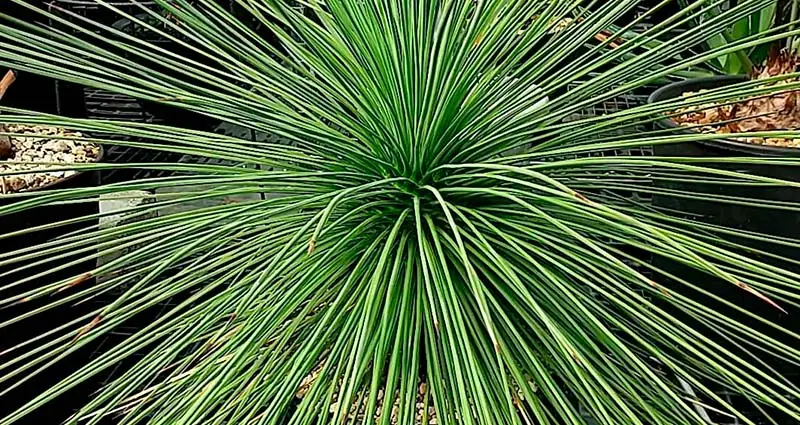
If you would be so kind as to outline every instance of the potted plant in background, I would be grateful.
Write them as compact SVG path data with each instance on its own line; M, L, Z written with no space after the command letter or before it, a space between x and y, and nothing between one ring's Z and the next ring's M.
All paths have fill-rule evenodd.
M711 58L706 63L719 73L726 74L684 80L670 84L655 91L650 97L650 102L695 94L701 91L723 87L751 79L762 80L764 84L781 84L775 78L796 72L798 60L796 37L753 45L746 49L732 49L727 55ZM707 105L695 105L658 122L663 128L685 127L709 133L734 133L766 131L780 129L794 129L797 125L794 112L796 92L789 89L771 96L752 99L725 99L718 102L721 107L714 107L714 102ZM707 48L724 47L738 40L751 40L760 36L768 36L781 28L791 28L798 15L798 3L792 0L765 2L763 8L744 18L706 40ZM681 149L704 146L717 151L721 150L741 154L764 155L793 155L797 153L794 140L785 138L742 137L734 139L707 140L696 146L682 145ZM715 18L721 11L720 6L716 5L698 17L696 23Z
M664 36L701 12L702 1L636 36L620 38L631 22L618 22L637 6L634 0L614 0L586 9L557 32L554 26L577 11L574 1L311 1L303 11L284 1L236 0L239 5L273 33L280 44L267 42L211 0L157 0L169 17L156 13L151 17L188 37L187 45L210 62L200 64L136 38L117 34L108 24L82 21L76 36L2 15L0 64L185 108L284 138L284 143L268 143L170 126L13 113L3 115L8 123L39 122L91 133L111 144L111 136L138 136L150 148L203 156L215 162L109 165L172 170L176 175L88 188L31 193L0 209L0 219L45 205L92 201L103 193L179 187L172 197L122 211L133 216L173 205L246 193L268 193L263 199L204 207L105 229L96 229L24 251L42 260L69 254L92 260L101 252L136 246L113 262L64 279L42 274L38 288L21 292L17 281L2 281L0 306L34 307L26 318L0 323L0 330L21 326L43 312L121 291L91 311L0 353L0 396L18 393L22 386L117 329L161 307L164 311L110 349L41 391L0 419L2 425L21 423L73 389L126 360L134 360L71 416L68 423L197 424L357 423L520 424L534 423L697 424L706 420L699 407L753 424L762 411L787 424L800 419L800 390L773 368L800 362L796 334L783 332L779 339L712 307L719 297L692 274L674 275L645 260L647 255L672 259L707 278L719 278L748 298L778 310L797 304L800 294L797 274L753 258L751 247L725 238L731 229L709 226L619 195L626 189L643 187L654 175L683 180L723 180L728 184L796 187L796 182L698 165L689 159L601 155L612 150L707 139L700 133L671 135L645 130L625 133L657 116L694 104L682 98L594 117L564 121L582 109L752 43L748 38L700 55L675 55L751 14L763 1L745 0L675 37ZM721 389L744 396L758 411L727 401ZM785 28L769 34L762 42L800 34L800 30ZM14 267L19 251L0 253L0 264ZM718 343L721 335L753 350L735 350ZM714 89L696 99L715 100L730 94ZM753 202L741 196L710 199L720 203ZM645 54L633 55L654 39L662 40ZM781 161L758 157L748 161L768 166ZM777 86L745 89L774 95ZM797 136L797 131L771 131L764 135ZM589 44L601 30L610 34L602 42ZM708 196L701 187L682 196ZM59 17L41 10L42 16L60 23ZM546 107L532 108L547 95Z
M102 147L89 141L83 134L39 123L21 124L5 123L0 115L0 188L0 194L5 195L1 203L5 205L12 203L19 194L38 190L75 188L96 184L96 175L90 172L85 173L80 170L70 170L71 166L87 166L88 169L102 158ZM0 104L9 108L19 108L20 98L33 97L45 105L49 101L55 103L55 90L49 91L47 87L37 87L41 80L24 77L17 83L17 74L9 69L0 81ZM70 208L60 208L60 212L55 209L40 209L34 214L18 215L19 220L5 219L3 228L7 232L27 228L70 217L68 213L60 213ZM73 207L79 217L92 213L91 205L86 209L79 206ZM15 245L6 240L6 247L28 245L31 240ZM52 235L43 237L47 240ZM23 106L30 104L22 102Z
M798 62L796 36L731 52L707 62L724 74L675 82L657 90L648 98L651 103L680 99L693 104L679 108L657 121L658 126L668 131L686 134L706 133L709 137L699 141L655 146L655 154L664 157L679 156L694 157L697 163L705 163L720 169L772 177L792 181L800 181L800 173L790 162L800 154L799 140L790 135L786 137L763 135L758 133L798 129L800 125L800 112L797 105L798 91L795 82ZM766 184L744 186L732 184L726 179L689 181L665 177L655 179L654 204L658 207L681 212L709 224L735 229L729 236L732 240L752 247L754 257L785 269L797 270L800 250L790 241L800 237L800 215L790 206L800 198L800 188ZM766 2L762 8L706 41L708 47L723 46L735 41L769 35L782 28L793 28L797 18L797 2L791 1ZM788 306L789 315L743 298L738 291L719 289L722 297L796 332L800 330L796 306ZM752 202L722 204L699 197L681 197L681 192L698 189L717 197L727 198L748 197ZM777 244L749 238L737 238L739 233L756 232L783 241ZM682 266L670 260L659 259L658 266L680 273L688 273ZM747 161L746 157L768 157L783 158L768 165ZM711 101L699 101L703 94L714 90L729 93ZM781 370L792 375L794 382L800 382L800 377L794 365ZM720 12L720 8L713 8L699 20L712 19ZM717 308L743 320L747 320L723 305ZM769 326L749 322L770 334ZM723 282L717 281L718 288L726 288ZM786 208L764 208L784 204ZM770 85L775 89L762 90Z
M6 206L33 192L48 190L53 191L89 187L97 185L97 175L91 168L102 159L102 147L87 141L83 134L42 123L4 124L4 113L0 115L0 205ZM86 202L76 204L45 206L30 209L23 214L16 214L3 217L0 227L5 236L1 242L3 253L17 252L16 264L12 266L0 264L0 281L7 282L21 280L18 288L23 291L38 287L42 283L34 278L38 273L48 273L53 277L63 279L95 266L93 261L74 261L78 256L63 256L44 263L24 252L40 244L52 244L60 238L73 232L78 234L93 222L97 225L98 202ZM43 109L55 111L59 109L55 85L44 80L24 75L17 81L17 75L10 69L0 81L0 105L7 107L31 106L33 102L39 103ZM3 333L3 350L29 338L32 333L46 332L59 321L80 316L81 307L66 307L59 309L52 309L34 321L28 321L24 327L8 329ZM8 306L0 313L0 321L5 322L23 317L30 312L30 307ZM70 367L63 363L58 370L50 369L51 376L67 376ZM37 390L47 383L48 379L38 379L38 385L26 387ZM18 398L7 399L7 402L14 403Z
M791 15L793 5L791 0L782 2L773 1L765 2L762 8L750 15L741 19L721 32L710 37L704 42L704 48L708 49L727 45L742 39L767 32L777 24L784 24L793 19ZM718 74L739 75L753 73L755 67L763 65L771 47L768 43L741 50L736 50L708 61L706 65L710 67ZM693 20L693 24L698 24L705 20L712 19L721 13L724 7L728 7L735 2L723 2L710 5L705 12ZM775 21L776 13L776 6L780 3L779 23ZM690 5L684 0L678 0L679 6L684 8ZM790 44L788 39L782 44Z

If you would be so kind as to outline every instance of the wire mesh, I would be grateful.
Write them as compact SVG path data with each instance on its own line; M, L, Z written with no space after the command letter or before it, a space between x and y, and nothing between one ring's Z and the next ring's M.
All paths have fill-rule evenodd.
M91 119L111 120L146 123L164 123L145 111L139 102L128 96L111 93L103 90L84 88L87 117ZM104 161L112 163L143 163L176 162L181 159L182 155L164 151L117 145L111 145L106 148ZM100 173L100 181L105 184L137 179L168 176L170 172L144 169L121 169L119 170L105 170ZM131 138L110 137L119 140ZM143 141L136 139L137 143Z
M156 7L156 3L152 1L142 0L106 0L104 5L94 0L44 0L48 10L63 19L74 21L75 17L70 15L73 14L89 20L104 24L109 25L119 19L118 13L113 11L110 6L126 13L135 13L145 7L149 8ZM50 25L55 25L54 21L50 19Z

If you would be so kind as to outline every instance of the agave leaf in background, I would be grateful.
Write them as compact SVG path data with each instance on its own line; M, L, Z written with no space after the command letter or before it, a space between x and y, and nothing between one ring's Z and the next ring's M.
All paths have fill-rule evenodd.
M151 148L219 160L218 164L97 164L66 167L84 170L140 168L174 171L175 175L93 187L8 195L0 216L27 213L38 206L93 202L101 195L181 187L168 198L122 211L147 218L110 228L92 226L95 215L2 235L7 237L32 234L59 225L86 223L85 232L0 255L0 266L24 269L30 260L53 269L33 279L3 272L0 307L42 301L44 306L1 323L3 329L24 325L39 313L117 292L105 305L0 354L0 396L6 395L49 367L170 298L181 299L153 321L0 420L0 424L24 423L27 415L136 354L140 357L75 413L70 422L96 424L110 417L123 424L270 424L353 423L352 405L381 424L413 424L422 402L420 420L451 424L704 424L698 405L754 425L742 406L730 404L721 392L737 393L761 410L800 420L800 389L774 369L799 362L798 335L775 326L776 338L762 331L768 320L738 309L755 327L708 306L722 301L711 279L778 310L799 308L798 274L756 258L770 255L727 238L735 231L702 223L619 196L622 192L662 193L652 180L795 187L800 184L717 167L723 163L800 165L782 158L671 158L595 155L607 151L707 139L714 135L641 130L643 125L680 107L798 88L798 81L775 86L746 82L686 98L639 106L604 116L563 120L580 110L716 58L800 33L786 24L694 55L685 51L769 5L765 0L745 0L695 26L688 25L713 6L702 0L609 50L606 46L632 27L621 19L637 5L635 0L596 2L505 0L348 0L308 1L303 12L281 0L239 0L235 3L274 34L269 41L211 0L156 0L163 11L140 10L161 25L151 25L103 0L96 3L173 41L182 55L65 11L39 11L53 27L0 15L0 64L186 109L282 137L286 143L263 142L161 125L67 118L3 108L3 122L46 124L80 130L100 144ZM700 184L697 190L670 194L724 204L798 210L800 205L705 193ZM168 206L247 193L268 193L267 199L217 205L154 217L147 216ZM129 252L97 268L64 280L53 278L62 259L87 260L129 248ZM628 249L677 262L708 277L698 281L668 274ZM740 238L796 247L799 241L736 231ZM588 43L602 30L612 34L601 44ZM795 131L772 131L769 137L799 137ZM562 18L578 16L566 27L553 31Z
M741 39L763 33L775 25L775 14L777 1L766 2L764 7L751 15L741 19L719 33L708 38L705 43L707 48L712 49L724 46ZM768 52L771 46L767 44L757 45L748 49L738 50L717 58L709 62L717 72L727 74L747 74L752 72L754 66L759 66L766 60ZM697 17L697 23L712 18L722 12L724 4L727 8L736 2L725 1L712 8L706 13ZM691 3L684 0L679 0L680 7L687 7Z

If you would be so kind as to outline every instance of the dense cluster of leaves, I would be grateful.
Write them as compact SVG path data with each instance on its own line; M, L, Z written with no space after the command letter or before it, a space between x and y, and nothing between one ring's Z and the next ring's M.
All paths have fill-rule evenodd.
M754 259L756 250L728 240L730 229L703 224L620 196L629 191L795 210L798 205L659 188L653 181L797 187L796 183L713 167L714 162L800 164L788 159L724 159L597 156L599 152L708 139L714 135L634 131L658 115L691 105L797 88L798 82L766 87L747 82L690 97L631 108L608 115L564 120L582 109L734 51L800 33L786 24L696 55L680 54L766 6L765 0L744 0L695 26L688 25L720 2L696 1L668 19L624 39L618 37L660 10L665 0L634 20L635 0L597 2L508 0L308 0L302 10L282 0L236 0L237 6L262 26L258 32L212 0L156 0L162 11L141 8L145 21L103 0L96 2L172 41L181 54L65 11L39 11L55 28L0 15L0 64L186 109L281 137L286 143L261 142L169 126L57 117L4 108L3 122L59 125L95 135L94 142L149 148L216 159L217 163L101 164L69 167L75 169L143 168L173 171L176 175L101 186L13 195L20 201L0 207L0 216L24 213L38 206L90 202L101 195L179 187L183 190L122 212L144 219L110 228L91 227L98 214L81 218L88 228L81 234L0 255L0 265L80 261L130 248L124 255L84 274L47 281L48 274L2 282L2 306L67 294L0 326L19 325L44 311L116 291L121 294L103 308L30 339L2 356L0 383L25 379L165 300L183 293L182 302L1 421L8 425L139 351L147 354L97 394L72 420L94 424L111 415L126 424L301 424L346 422L353 403L375 412L379 393L397 400L396 418L383 408L377 423L413 424L420 381L440 424L683 424L703 423L699 405L754 423L719 394L724 389L793 419L800 419L799 389L767 365L800 363L797 334L776 328L779 339L708 306L711 301L738 308L715 294L714 280L779 309L797 306L800 290L796 273ZM150 217L150 213L174 205L255 192L267 198ZM651 256L669 259L708 276L706 281L680 279L644 260ZM294 402L299 385L317 369L302 401ZM772 237L768 243L796 247L796 241ZM741 239L764 240L764 235L738 231ZM764 136L798 137L794 132L773 131ZM740 308L756 324L768 321ZM3 237L40 232L51 225Z
M705 43L704 48L715 48L767 31L774 25L779 25L786 22L776 22L776 9L777 3L789 3L794 1L779 1L766 2L764 8L756 11L752 14L741 19L710 38ZM728 74L748 74L752 72L765 61L772 46L768 44L761 44L747 49L737 50L725 55L716 58L708 63L714 70ZM697 24L720 13L728 6L727 2L723 2L708 10L705 15L697 15ZM685 0L678 0L682 7L686 7L690 3ZM787 17L791 16L791 11L784 11Z

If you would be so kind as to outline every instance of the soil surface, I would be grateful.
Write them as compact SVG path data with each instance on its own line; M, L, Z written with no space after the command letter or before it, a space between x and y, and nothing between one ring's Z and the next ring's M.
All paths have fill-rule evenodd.
M384 389L379 389L376 398L376 410L371 415L366 412L368 394L362 394L360 398L351 405L346 417L350 422L358 425L377 422L384 415L390 415L389 424L394 425L399 425L400 407L399 392L396 391L392 398L393 402L391 409L384 412L384 406L387 401ZM415 407L415 425L438 425L436 409L432 405L427 383L419 382ZM322 371L322 365L318 365L301 383L295 395L299 399L303 399L311 389L312 385ZM329 413L333 414L337 413L340 407L337 399L338 391L334 393L332 402L329 406ZM427 398L429 403L424 403Z
M102 151L98 145L77 140L66 140L62 137L77 138L83 137L81 133L68 131L61 128L34 125L9 124L5 125L0 125L0 131L7 133L16 133L0 140L0 173L61 167L81 163L90 163L98 161ZM76 171L62 171L41 172L0 176L0 194L19 192L33 190L75 174Z
M692 127L704 133L715 133L724 134L750 132L800 129L800 91L792 90L766 97L748 99L741 102L727 105L708 104L679 109L675 112L683 113L673 118L681 126ZM755 79L763 79L793 72L799 67L800 59L790 56L783 51L770 56L765 66L757 71L753 77ZM754 144L796 148L800 147L800 139L752 137L736 137L735 140ZM796 79L786 79L774 84L778 85L796 81ZM683 98L707 91L683 93Z

